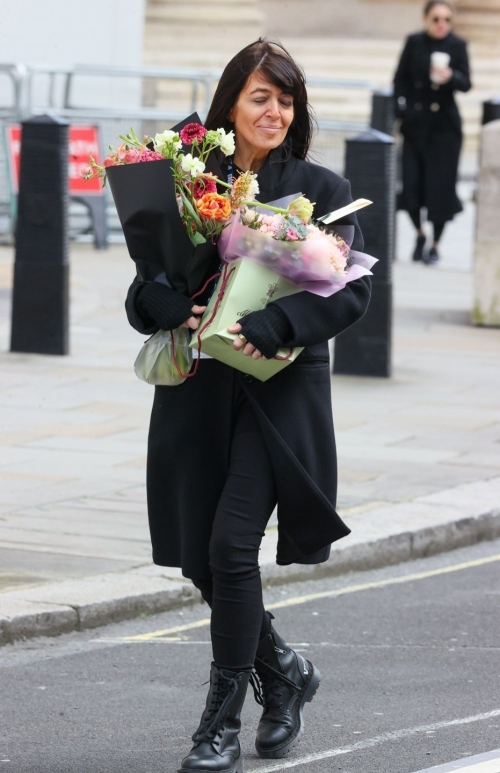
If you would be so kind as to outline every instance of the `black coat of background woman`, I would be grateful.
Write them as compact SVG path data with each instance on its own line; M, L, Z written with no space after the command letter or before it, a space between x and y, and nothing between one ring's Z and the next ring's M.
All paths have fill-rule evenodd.
M454 97L454 91L467 92L471 87L466 41L452 33L453 10L451 4L442 0L430 0L424 7L424 30L408 37L397 68L394 80L396 116L402 119L401 132L403 136L403 188L398 200L398 209L407 210L417 231L417 239L412 260L433 264L439 260L438 246L446 223L463 209L456 192L459 159L462 141L461 119ZM427 211L427 218L433 225L433 242L429 251L425 250L426 237L422 228L421 211L424 207Z

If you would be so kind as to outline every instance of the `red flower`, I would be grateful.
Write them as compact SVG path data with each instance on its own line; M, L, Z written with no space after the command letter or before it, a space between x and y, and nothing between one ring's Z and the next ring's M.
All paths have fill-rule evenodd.
M207 132L207 131L204 127L197 123L190 123L185 126L180 132L180 139L184 145L192 145L194 140L197 140L199 143L203 139Z
M204 194L209 193L217 193L217 187L215 182L212 178L208 177L198 177L194 182L192 189L194 199L197 200L201 199Z
M157 151L153 151L149 149L144 149L141 153L139 159L140 162L146 162L159 160L163 160L163 155Z

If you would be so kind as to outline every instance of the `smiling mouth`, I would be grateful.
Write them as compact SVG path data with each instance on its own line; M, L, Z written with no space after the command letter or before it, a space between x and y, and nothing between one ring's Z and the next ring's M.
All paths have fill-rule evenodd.
M257 127L265 131L272 132L276 132L281 130L281 127L267 126L261 126Z

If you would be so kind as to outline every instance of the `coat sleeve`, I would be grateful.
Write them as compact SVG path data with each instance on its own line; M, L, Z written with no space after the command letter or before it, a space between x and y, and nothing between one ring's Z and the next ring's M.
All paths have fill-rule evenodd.
M442 84L440 88L443 92L456 91L468 92L472 86L470 76L470 68L466 42L462 41L460 49L455 62L453 62L453 74L450 80L446 84Z
M411 45L410 38L407 38L396 71L394 78L394 94L395 114L398 119L404 117L408 98L411 78Z
M274 301L271 305L278 306L287 316L293 331L293 338L286 341L286 346L311 346L329 340L342 332L362 317L366 311L370 300L371 288L370 277L363 277L347 284L345 288L327 298L321 297L305 291ZM343 179L331 198L325 213L342 207L352 202L350 183ZM363 251L363 239L355 213L338 222L355 226L355 234L352 247L359 251Z
M134 280L129 288L125 302L125 308L128 320L131 326L140 333L144 335L151 335L157 332L159 329L158 325L150 318L146 318L139 313L136 302L138 293L146 283L142 281L136 276Z

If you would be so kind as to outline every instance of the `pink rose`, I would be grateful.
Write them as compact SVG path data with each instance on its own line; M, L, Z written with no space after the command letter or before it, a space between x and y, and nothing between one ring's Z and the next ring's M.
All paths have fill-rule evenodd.
M123 164L124 158L125 156L128 151L127 147L123 144L119 146L115 152L115 155L117 162L122 162Z
M190 123L185 126L180 132L180 139L184 145L192 145L196 139L199 143L203 139L207 132L207 131L204 127L197 123Z
M110 156L108 156L104 161L103 163L104 167L111 167L117 165L117 164L114 158Z
M289 241L296 241L300 240L300 238L296 231L292 228L288 228L286 232L286 240Z
M304 241L303 253L306 257L313 262L325 267L330 266L330 245L327 239L321 238L312 238L310 237Z
M140 159L140 152L136 149L130 149L125 152L122 159L124 164L138 163Z

